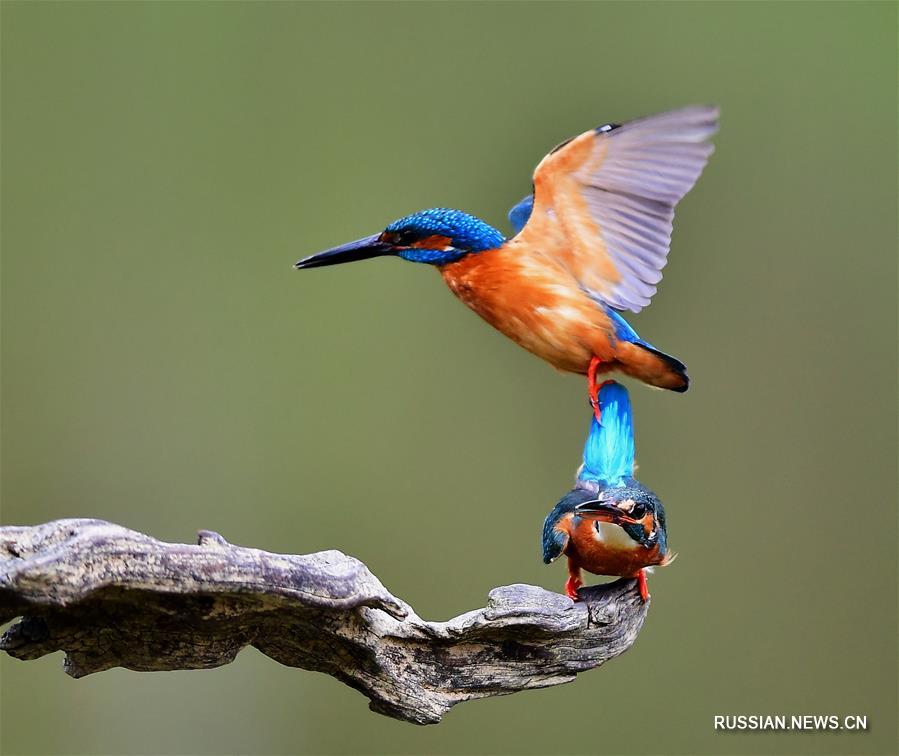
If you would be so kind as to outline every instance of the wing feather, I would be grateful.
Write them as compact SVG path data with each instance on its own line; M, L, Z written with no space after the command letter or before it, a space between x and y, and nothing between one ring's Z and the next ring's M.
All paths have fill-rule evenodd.
M619 127L601 127L578 136L546 157L535 170L533 207L526 214L517 207L519 220L528 219L517 240L558 257L584 289L616 309L637 312L651 302L669 253L675 206L696 182L715 147L707 140L717 131L719 111L716 107L694 106L637 120Z

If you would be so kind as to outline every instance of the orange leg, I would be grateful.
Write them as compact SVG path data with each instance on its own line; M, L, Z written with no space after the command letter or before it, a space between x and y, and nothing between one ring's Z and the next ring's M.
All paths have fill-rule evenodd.
M568 564L569 577L565 586L565 592L568 597L574 601L579 601L578 590L582 585L580 568L569 556Z
M647 579L645 570L641 569L638 573L637 579L638 581L638 586L641 597L644 603L649 599L650 595L648 589Z
M609 380L597 384L597 372L598 368L602 362L597 356L592 356L587 372L588 388L588 392L591 406L593 409L595 419L601 423L601 410L599 404L599 392L603 385L614 382Z

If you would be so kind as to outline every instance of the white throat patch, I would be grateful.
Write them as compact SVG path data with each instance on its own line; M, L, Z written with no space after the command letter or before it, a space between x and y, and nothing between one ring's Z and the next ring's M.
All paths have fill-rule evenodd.
M593 533L596 540L609 548L619 550L628 550L638 548L640 544L632 538L618 525L612 523L597 521L594 525Z

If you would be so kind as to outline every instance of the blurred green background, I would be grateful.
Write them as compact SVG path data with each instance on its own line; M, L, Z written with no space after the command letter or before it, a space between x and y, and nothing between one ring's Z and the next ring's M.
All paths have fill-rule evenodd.
M896 752L897 516L896 4L890 3L380 4L2 3L2 524L25 524L72 516L101 517L171 540L191 541L198 528L214 528L235 542L293 554L335 547L363 559L388 587L427 618L443 619L482 605L492 586L525 581L561 591L565 567L541 564L538 537L543 517L571 483L589 420L582 377L560 375L477 320L425 266L383 260L307 273L289 270L299 256L373 232L405 213L428 206L461 207L503 227L506 209L529 190L531 169L556 142L593 126L696 102L719 102L724 114L715 157L678 212L670 264L653 306L632 321L642 334L688 363L694 387L683 397L634 386L641 478L667 502L677 563L652 578L653 609L633 650L567 686L462 705L437 727L419 728L369 713L363 696L324 676L282 667L251 650L215 671L145 674L116 670L75 682L62 674L60 654L27 664L1 657L3 753L892 753ZM868 714L868 733L715 733L713 714Z

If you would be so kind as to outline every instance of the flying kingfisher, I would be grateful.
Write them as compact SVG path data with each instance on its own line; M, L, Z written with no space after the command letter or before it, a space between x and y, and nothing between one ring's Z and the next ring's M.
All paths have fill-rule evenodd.
M665 566L676 556L668 550L665 511L658 497L634 478L634 440L632 415L627 389L613 381L606 381L601 386L598 399L602 410L602 423L593 418L575 488L564 496L545 519L542 538L543 560L547 565L563 554L567 555L569 576L565 588L567 596L577 601L582 569L594 574L637 578L641 596L645 602L649 597L646 579L646 568L656 565Z
M482 220L459 210L437 208L414 213L389 224L384 231L303 259L294 266L305 269L388 255L436 266L453 293L495 328L560 370L587 375L590 400L598 419L598 376L616 370L656 387L685 392L689 382L684 364L641 339L621 315L622 311L638 312L650 303L668 256L675 206L696 182L714 148L708 140L717 131L719 111L715 106L694 106L617 125L611 123L592 129L557 146L538 164L533 176L533 192L508 213L516 235L509 239Z

